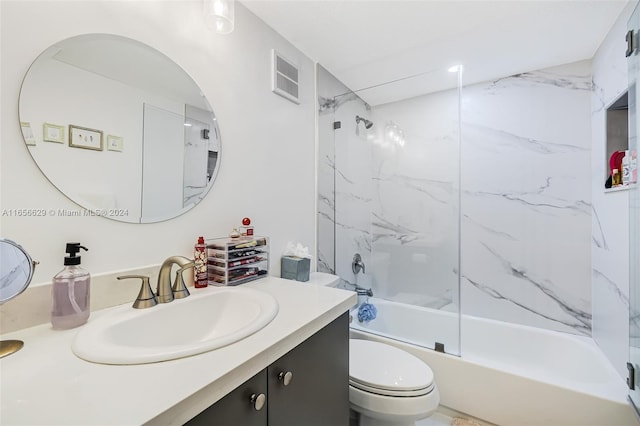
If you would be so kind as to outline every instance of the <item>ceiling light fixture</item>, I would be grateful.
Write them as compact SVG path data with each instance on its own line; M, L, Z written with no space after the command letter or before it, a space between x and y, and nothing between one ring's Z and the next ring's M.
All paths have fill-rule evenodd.
M205 22L208 28L212 29L220 34L228 34L232 32L234 28L234 16L235 0L203 0L203 7L205 19Z

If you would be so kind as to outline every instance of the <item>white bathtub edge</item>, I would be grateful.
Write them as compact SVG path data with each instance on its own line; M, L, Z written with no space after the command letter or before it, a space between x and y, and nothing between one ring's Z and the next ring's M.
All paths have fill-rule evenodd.
M401 348L425 361L434 372L437 385L440 392L442 405L492 423L501 425L536 426L543 425L547 426L560 425L567 426L638 425L633 410L626 401L617 401L583 393L512 374L466 361L458 357L440 353L356 330L351 330L351 337L379 341Z

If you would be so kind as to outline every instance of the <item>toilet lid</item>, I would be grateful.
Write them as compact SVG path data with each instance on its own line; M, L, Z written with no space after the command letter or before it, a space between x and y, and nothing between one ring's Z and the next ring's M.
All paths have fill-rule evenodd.
M354 385L361 384L368 388L363 390L373 389L391 391L412 391L425 390L432 387L434 376L430 367L418 358L400 349L382 343L364 340L350 339L350 360L349 364L350 380Z
M436 385L432 384L429 387L421 389L408 391L406 390L395 390L383 389L372 387L366 385L350 379L349 382L350 387L356 388L366 392L386 396L412 397L423 396L429 394L433 390Z

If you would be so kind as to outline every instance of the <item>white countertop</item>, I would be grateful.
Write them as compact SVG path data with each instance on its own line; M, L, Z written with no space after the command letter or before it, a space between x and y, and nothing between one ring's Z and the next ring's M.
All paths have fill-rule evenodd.
M90 363L75 356L71 350L71 342L80 328L62 331L52 330L49 324L41 325L2 335L1 339L21 339L26 344L18 353L0 359L0 425L95 425L182 424L225 395L339 316L356 303L355 292L318 286L272 277L242 285L269 292L279 301L279 312L272 322L256 333L234 344L205 353L176 360L140 365L107 365ZM110 309L92 312L92 318L98 318ZM217 291L215 287L190 291ZM151 334L160 330L148 330Z

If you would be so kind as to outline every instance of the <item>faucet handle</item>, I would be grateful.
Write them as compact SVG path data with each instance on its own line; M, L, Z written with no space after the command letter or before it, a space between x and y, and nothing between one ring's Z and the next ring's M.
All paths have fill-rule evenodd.
M142 284L138 295L136 299L133 304L133 308L139 309L153 307L158 303L156 297L151 288L148 276L136 275L125 275L123 276L118 276L117 279L119 280L123 279L138 278L142 280Z
M190 294L184 281L182 274L182 272L194 266L194 262L189 262L176 271L176 278L172 288L173 296L174 294L174 299L178 299L188 297Z
M365 271L365 266L361 256L359 253L355 253L352 262L352 272L357 275L361 270L364 275Z

